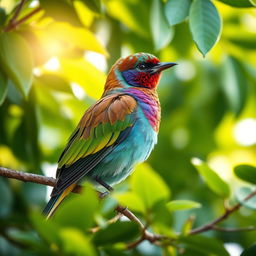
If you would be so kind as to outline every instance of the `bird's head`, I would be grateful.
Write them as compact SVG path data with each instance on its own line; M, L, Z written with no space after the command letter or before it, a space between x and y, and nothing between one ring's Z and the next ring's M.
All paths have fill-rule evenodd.
M151 54L147 53L137 53L124 58L122 58L117 61L112 68L109 73L105 87L106 90L123 87L142 87L150 89L155 89L159 81L162 71L175 65L177 63L169 62L161 62L158 58Z

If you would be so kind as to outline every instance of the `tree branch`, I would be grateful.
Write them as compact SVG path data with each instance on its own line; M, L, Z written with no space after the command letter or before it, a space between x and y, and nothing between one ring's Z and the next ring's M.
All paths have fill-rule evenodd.
M115 209L119 214L110 220L111 223L117 221L120 217L122 215L126 217L130 220L138 224L141 230L141 236L135 241L127 245L127 249L131 249L134 248L142 242L146 240L154 244L160 244L164 240L171 243L173 239L168 237L152 233L146 230L145 226L128 208L118 205ZM227 232L246 231L251 231L256 229L256 227L232 228L226 228L218 227L217 225L229 217L233 213L239 209L242 205L241 203L237 203L237 204L230 208L226 208L224 213L220 216L214 220L209 223L197 228L191 230L189 235L193 235L211 230L215 230ZM40 175L18 171L2 167L0 167L0 175L8 178L20 180L24 182L31 182L49 186L54 186L56 183L56 179L52 177L47 177ZM81 193L82 186L77 185L72 192L77 193ZM256 191L254 191L246 197L243 201L246 201L256 195ZM98 231L98 227L94 227L91 231L96 233Z
M228 208L226 208L224 213L219 217L211 222L202 226L191 230L189 234L190 235L192 235L204 232L211 230L217 230L216 227L216 225L228 218L231 214L239 209L242 205L240 202L238 203L232 207ZM248 200L256 195L256 190L254 191L246 197L244 198L244 202Z
M2 167L0 167L0 176L3 176L8 178L20 180L24 182L29 182L36 183L49 186L55 186L56 182L56 179L52 177L47 177L40 175L18 171ZM128 218L129 220L134 222L138 224L141 229L141 235L140 242L144 241L142 240L147 240L153 243L157 240L161 240L163 237L159 235L148 232L145 227L143 223L126 207L124 207L120 205L118 205L115 210L119 213L119 216L114 217L111 221L116 221L120 218L120 214ZM77 185L73 190L72 192L77 193L81 192L82 186ZM96 227L90 231L95 232L99 229ZM129 249L129 244L128 247Z

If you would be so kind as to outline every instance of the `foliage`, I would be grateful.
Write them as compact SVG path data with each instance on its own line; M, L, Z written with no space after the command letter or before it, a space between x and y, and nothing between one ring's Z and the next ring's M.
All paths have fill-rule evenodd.
M255 197L244 202L245 197L255 189L256 141L255 133L256 71L255 61L256 55L256 16L254 0L125 0L45 0L35 1L1 0L0 8L0 166L53 176L58 158L68 138L85 109L102 95L107 70L121 56L140 51L153 53L163 61L176 61L179 65L164 74L158 89L162 108L162 119L158 143L147 164L140 165L128 180L116 186L115 192L99 202L93 189L87 183L84 195L71 195L59 209L54 218L47 221L39 213L45 204L46 190L44 186L0 178L0 255L188 255L228 255L226 244L235 243L245 249L242 256L255 255L255 232L233 233L214 231L206 233L191 235L193 228L203 225L220 216L224 209L223 204L231 206L240 201L244 206L226 220L222 227L247 227L256 222L256 206ZM117 202L129 207L151 231L167 237L159 246L144 242L133 248L124 252L130 244L139 239L140 231L137 224L125 220L110 224L108 220L114 216ZM92 233L91 229L96 226L100 227L98 232ZM194 157L204 159L199 161L190 161Z

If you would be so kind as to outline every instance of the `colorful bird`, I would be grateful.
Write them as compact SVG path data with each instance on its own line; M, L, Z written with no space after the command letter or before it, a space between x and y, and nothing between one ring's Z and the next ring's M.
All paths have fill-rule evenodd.
M156 90L162 71L177 64L170 62L160 62L158 58L148 53L136 53L125 58L121 58L114 64L109 73L105 85L105 90L100 100L99 100L86 111L70 138L64 150L59 159L56 177L58 181L52 191L51 198L43 212L49 218L63 200L74 188L78 184L85 180L89 180L96 186L102 186L111 191L113 185L125 179L132 171L135 165L146 160L157 142L157 137L160 120L160 106Z

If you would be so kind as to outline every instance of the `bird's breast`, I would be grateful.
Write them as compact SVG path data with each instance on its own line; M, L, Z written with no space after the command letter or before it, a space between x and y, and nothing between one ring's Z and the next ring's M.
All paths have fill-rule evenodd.
M135 98L138 104L138 109L141 109L146 119L150 124L155 131L158 132L159 128L160 120L160 112L161 114L160 104L158 98L157 93L153 91L146 93L143 89L134 88L130 88L124 91L126 92L126 93Z

